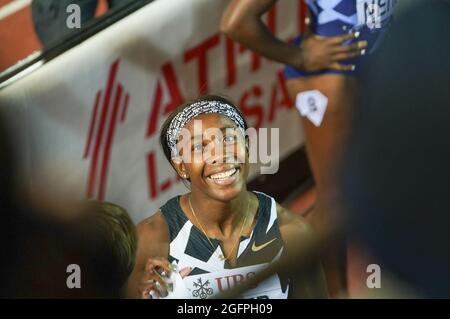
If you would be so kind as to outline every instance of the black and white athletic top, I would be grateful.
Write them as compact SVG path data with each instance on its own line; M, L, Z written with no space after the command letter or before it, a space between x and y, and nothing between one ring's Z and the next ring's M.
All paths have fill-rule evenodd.
M227 261L222 260L219 256L223 255L220 240L210 238L210 240L190 221L182 210L179 203L179 196L173 198L163 205L160 209L168 225L170 235L169 262L175 262L179 269L190 266L193 270L188 277L197 276L196 280L193 284L193 290L208 281L208 297L214 293L226 290L256 272L262 265L266 265L276 260L281 256L284 246L281 236L277 217L276 202L272 197L260 192L254 192L258 199L259 203L256 215L256 223L249 237L241 236L237 251L238 251L236 264L233 268ZM288 290L288 280L283 280L276 275L258 288L246 297L263 298L287 298ZM206 279L205 274L210 275Z

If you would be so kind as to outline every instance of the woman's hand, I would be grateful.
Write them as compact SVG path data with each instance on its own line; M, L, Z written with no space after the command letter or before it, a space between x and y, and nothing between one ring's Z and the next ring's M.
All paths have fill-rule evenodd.
M142 299L152 299L166 297L168 293L172 291L173 287L167 282L173 270L172 269L170 264L167 259L158 257L155 258L149 258L146 263L145 268L144 274L140 282L139 289L139 293ZM179 273L181 276L183 278L189 274L193 270L189 267L187 267L182 269Z
M312 34L306 35L301 44L298 56L292 65L295 68L309 72L320 71L320 70L329 69L340 71L351 71L355 69L355 65L346 65L339 63L341 61L351 59L365 54L365 49L367 46L367 41L361 41L346 45L342 43L356 38L360 35L358 32L332 37L323 37Z

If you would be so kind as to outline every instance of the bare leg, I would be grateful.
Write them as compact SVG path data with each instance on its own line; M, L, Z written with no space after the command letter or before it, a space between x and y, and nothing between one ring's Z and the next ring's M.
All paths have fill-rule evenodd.
M357 86L356 79L340 75L322 75L311 77L288 80L287 84L290 94L294 101L298 93L310 90L318 90L328 98L328 105L321 125L317 127L305 117L301 117L306 137L306 146L309 160L317 190L317 200L314 211L311 217L311 222L316 229L329 226L327 223L333 223L333 216L337 213L336 190L336 174L339 160L342 154L349 131L349 126L352 114L351 110ZM346 267L345 240L339 233L335 241L325 248L323 259L328 285L329 293L332 298L346 291Z

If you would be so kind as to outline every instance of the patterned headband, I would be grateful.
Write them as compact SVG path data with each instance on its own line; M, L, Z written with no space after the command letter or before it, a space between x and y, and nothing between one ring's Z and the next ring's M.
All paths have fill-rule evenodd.
M167 131L167 142L173 157L177 156L178 153L176 145L180 131L191 119L202 114L211 113L216 113L227 116L229 118L237 125L244 137L246 137L244 120L234 107L226 103L219 101L201 101L192 104L185 108L173 118Z

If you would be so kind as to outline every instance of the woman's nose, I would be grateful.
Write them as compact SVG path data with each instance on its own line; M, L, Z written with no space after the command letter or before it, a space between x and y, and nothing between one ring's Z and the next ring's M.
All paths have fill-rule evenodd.
M209 158L209 163L212 164L232 163L236 162L235 161L234 156L225 154L221 153L223 154L217 154Z

